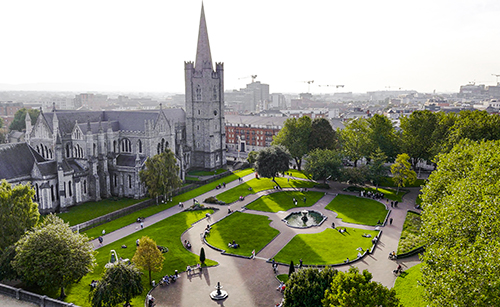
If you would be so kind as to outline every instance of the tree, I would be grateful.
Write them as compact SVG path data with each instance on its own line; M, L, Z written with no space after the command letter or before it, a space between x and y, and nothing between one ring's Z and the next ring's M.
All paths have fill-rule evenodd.
M95 252L89 238L85 235L72 232L68 224L56 216L51 214L45 218L43 222L26 233L16 244L16 255L12 264L17 273L21 276L23 281L29 284L35 284L47 290L59 287L61 291L61 298L65 297L64 288L69 285L80 281L82 277L91 272L96 263L95 256Z
M369 140L368 142L369 152L365 153L365 157L369 157L372 152L376 150L376 148L380 148L384 153L389 161L394 161L399 150L398 149L397 139L394 127L390 119L383 115L376 114L367 120L368 124L368 134L367 136Z
M368 178L368 170L367 166L363 165L364 166L356 167L347 167L342 169L341 180L342 181L347 182L350 184L357 185L361 185L365 184Z
M437 158L437 169L430 175L427 183L422 190L422 204L423 210L421 231L427 247L422 258L422 283L429 306L440 306L449 305L452 301L454 306L500 306L500 280L498 276L500 265L498 258L500 251L500 178L500 141L488 141L476 142L462 139L449 153L440 154Z
M9 127L10 130L14 130L21 131L25 129L26 129L26 114L27 112L30 116L31 122L34 125L40 113L41 112L37 109L31 109L21 108L15 113L14 118Z
M203 265L206 259L204 248L202 247L200 251L200 255L199 257L201 265L202 263Z
M159 250L155 241L144 235L140 240L136 251L132 259L132 260L140 269L149 271L149 283L151 284L152 279L151 276L151 272L158 272L162 270L163 265L164 257L160 250Z
M341 147L343 151L345 156L349 158L354 163L354 167L357 167L357 162L361 159L369 154L370 150L369 146L368 131L368 124L367 120L362 118L358 118L350 121L346 124L344 129L340 130L340 139Z
M38 223L39 217L38 205L32 201L36 193L29 183L25 185L21 184L12 187L12 185L5 180L2 180L0 184L0 225L3 225L0 228L0 250L4 249L18 241L25 232L33 227Z
M289 277L293 275L292 274L296 271L295 270L294 264L292 259L291 262L292 263L290 263L288 275Z
M485 111L473 110L475 111L465 110L460 112L458 117L451 129L447 142L447 148L450 149L462 139L479 140L500 140L500 117L495 114L491 115Z
M289 170L289 166L290 156L285 148L281 146L271 146L260 151L255 164L255 168L258 174L264 177L275 179L273 178L279 173L283 173Z
M253 165L256 161L258 156L258 152L256 151L251 151L248 153L247 162L251 165Z
M341 154L337 151L326 149L316 149L310 152L306 158L307 163L305 167L305 171L310 174L312 174L313 179L315 180L331 178L335 180L341 176L341 171L343 167Z
M139 172L140 179L146 186L150 195L158 201L158 197L161 195L165 196L182 185L182 182L178 175L179 171L179 167L175 157L171 150L167 149L166 151L147 159L145 164L145 168Z
M370 164L368 166L369 177L372 182L376 187L376 190L378 190L378 187L383 178L387 175L388 167L384 166L387 160L387 157L381 149L377 147L377 150L370 156L371 160Z
M334 276L338 273L336 270L330 267L327 267L321 270L314 268L304 268L294 274L292 274L286 283L284 294L284 305L288 307L317 306L322 306L321 302L324 298L325 290L329 288Z
M431 161L434 156L432 149L436 144L433 135L438 126L438 116L434 113L427 110L422 111L416 111L405 117L400 117L400 125L402 130L401 139L402 144L401 146L403 151L409 155L412 160L413 169L416 169L417 162L424 161Z
M401 306L394 289L389 289L377 282L371 281L373 275L364 269L361 275L358 268L354 267L350 267L347 273L339 271L333 278L330 288L326 290L324 299L322 302L324 307L335 306L363 307L368 306L377 306L392 307Z
M393 178L394 183L398 186L397 193L399 193L400 187L403 187L414 182L417 178L416 172L412 170L411 165L408 160L409 160L409 156L405 153L404 153L397 156L395 163L391 165L391 171Z
M311 129L311 133L309 139L308 150L311 151L315 149L328 149L332 150L338 148L338 142L336 133L333 129L330 123L327 119L323 118L317 118L312 121Z
M126 264L122 262L115 262L115 264L106 269L101 280L98 282L96 287L92 289L89 295L92 307L112 307L124 302L128 304L132 298L144 292L141 277L142 273L133 265Z
M308 145L311 132L311 128L312 124L310 118L306 116L303 116L298 119L296 118L289 118L284 122L284 126L277 135L273 139L272 145L281 145L285 147L289 152L292 157L295 161L297 165L298 170L301 171L301 166L302 158L308 151Z
M28 184L24 185L20 184L13 187L6 180L2 180L0 184L0 225L3 225L0 228L0 280L7 279L14 279L18 277L10 262L14 259L15 253L14 243L18 241L25 232L32 229L38 222L39 216L38 205L32 201L35 194L34 189Z

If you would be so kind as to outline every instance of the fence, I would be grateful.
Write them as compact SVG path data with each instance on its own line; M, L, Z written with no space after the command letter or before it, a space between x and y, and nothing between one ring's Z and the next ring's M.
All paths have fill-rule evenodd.
M14 298L23 301L35 304L42 307L79 307L72 303L68 303L64 302L42 295L37 294L17 288L3 284L0 284L0 294Z

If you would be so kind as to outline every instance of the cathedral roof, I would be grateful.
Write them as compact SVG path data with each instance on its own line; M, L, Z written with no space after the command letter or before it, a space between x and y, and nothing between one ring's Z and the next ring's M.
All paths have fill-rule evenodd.
M195 70L201 70L205 68L208 68L213 70L212 61L207 29L203 4L202 4L200 21L198 41L196 58L195 65Z
M116 165L119 166L135 167L136 163L136 155L128 154L119 154L116 159ZM142 165L147 158L145 157L140 157L141 161L140 162Z
M35 162L45 162L46 160L31 147L26 143L21 143L4 144L0 145L0 178L7 179L7 180L17 178L26 177L26 176L30 177Z
M43 162L37 165L39 169L42 176L54 175L57 174L57 165L56 161L46 161L48 162Z

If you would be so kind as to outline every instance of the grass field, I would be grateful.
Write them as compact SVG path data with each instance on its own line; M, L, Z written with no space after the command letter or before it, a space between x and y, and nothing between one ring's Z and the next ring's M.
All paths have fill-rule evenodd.
M231 203L237 201L241 195L244 197L251 194L254 194L261 191L266 190L274 189L276 183L268 178L255 178L251 180L241 184L238 186L217 195L217 199L223 201L227 203ZM310 188L317 184L313 181L290 179L282 177L276 177L275 179L278 184L283 188Z
M199 261L199 256L192 253L185 249L180 239L181 235L186 229L190 228L193 223L205 217L205 212L213 212L210 210L202 210L198 211L182 212L155 224L145 228L111 244L98 249L97 260L98 265L93 272L84 277L79 283L67 288L66 294L68 295L66 301L82 307L90 306L88 299L90 281L100 279L104 270L104 265L110 260L110 251L115 250L122 259L132 259L136 249L135 241L143 236L147 236L155 240L158 245L165 246L170 250L164 254L165 258L162 271L157 273L152 273L152 279L157 281L163 276L167 274L173 274L176 269L180 272L184 272L187 265L196 265ZM144 272L142 279L144 290L142 295L132 300L131 304L134 306L144 306L144 301L148 290L150 289L148 276L148 272ZM218 264L213 260L205 260L206 265L212 266ZM121 248L122 245L127 245L125 249Z
M244 169L246 170L237 171L230 175L215 181L199 187L195 189L174 197L172 201L167 203L142 209L126 216L121 217L117 219L85 231L89 237L97 238L100 234L104 228L107 233L114 231L130 224L134 223L139 216L143 217L147 217L155 214L176 205L180 202L184 202L214 189L218 185L224 183L222 182L228 183L245 176L253 172L253 169Z
M304 265L326 265L342 263L348 258L354 260L357 256L358 252L357 248L361 247L364 251L371 248L372 244L372 240L379 232L352 228L347 228L347 232L341 233L334 229L329 228L320 233L310 234L301 234L297 235L274 257L275 261L283 263L290 263L291 259L295 263L299 263L299 259L302 259ZM371 234L371 238L362 237L363 234Z
M338 218L342 218L343 222L375 226L378 221L384 221L388 211L382 203L368 198L364 198L348 195L338 194L325 208L338 213Z
M287 211L287 210L298 207L309 207L315 204L320 199L324 196L324 192L318 192L310 191L306 192L292 191L282 191L263 196L256 200L246 206L247 209L269 212ZM297 206L294 205L293 201L294 197L297 201ZM304 203L304 197L306 200Z
M420 214L409 211L408 210L401 235L398 246L397 254L407 253L408 252L424 245L423 238L421 237L420 228L422 224Z
M206 238L207 242L214 246L224 250L228 253L246 256L251 256L253 249L257 253L263 248L275 237L279 234L279 231L269 226L270 221L267 216L257 215L238 212L231 213L231 215L212 225L211 233ZM237 248L232 248L228 247L228 243L234 241L241 246Z
M380 186L389 187L397 187L397 185L395 185L393 180L392 177L383 177L382 182L381 180ZM408 187L419 187L423 185L425 185L425 179L417 179L416 181L411 184L405 186Z
M404 307L424 307L428 305L424 302L423 294L424 290L418 283L422 276L420 269L422 264L419 264L405 271L401 276L396 279L394 287L396 291L396 295Z
M220 174L228 170L224 169L218 169L214 172L206 171L197 171L195 170L188 172L188 175L193 176L212 176L215 174Z
M350 186L345 190L350 191L367 191L383 193L385 198L395 201L402 202L402 198L407 192L408 194L408 190L400 189L399 193L396 193L397 191L398 190L379 187L378 190L376 188L366 187Z
M292 178L293 177L305 179L311 179L311 177L307 174L302 171L300 171L293 169L291 169L288 171L284 173L291 174Z
M101 201L97 202L89 202L85 203L69 208L69 212L57 214L62 219L70 224L70 226L76 225L93 219L112 212L132 205L138 203L147 199L148 198L140 199L141 200L126 198L116 200L114 199L105 199Z

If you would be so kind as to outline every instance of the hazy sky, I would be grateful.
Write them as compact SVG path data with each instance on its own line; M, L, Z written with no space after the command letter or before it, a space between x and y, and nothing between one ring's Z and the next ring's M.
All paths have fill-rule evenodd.
M495 84L496 78L491 74L500 74L500 0L422 0L418 1L352 0L310 0L306 1L264 0L243 1L227 0L205 0L204 4L213 60L225 62L225 90L244 87L252 74L258 75L257 80L269 84L271 92L305 92L309 86L302 81L315 80L310 89L313 93L338 91L333 87L318 87L318 85L346 85L341 91L360 92L403 88L421 91L457 92L460 85L470 82ZM200 0L84 0L5 0L0 2L0 84L51 83L81 84L77 90L106 90L184 92L184 61L194 61L195 57L201 4Z

